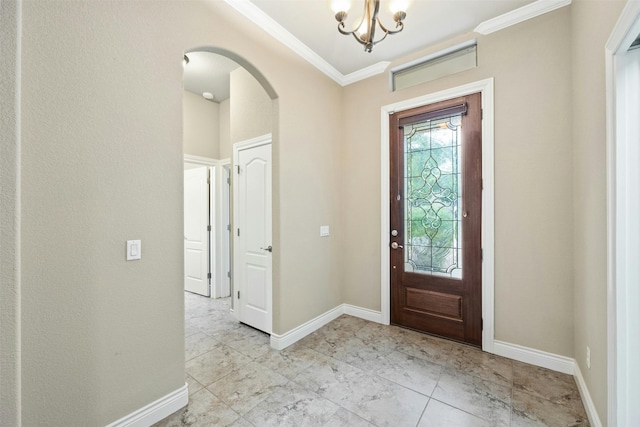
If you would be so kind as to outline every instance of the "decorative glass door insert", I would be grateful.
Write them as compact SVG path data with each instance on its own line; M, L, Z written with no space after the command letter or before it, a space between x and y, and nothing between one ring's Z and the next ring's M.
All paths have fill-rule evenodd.
M462 148L461 113L453 115L404 126L404 184L405 238L404 243L405 271L425 274L442 275L453 278L461 278L463 273L462 266L462 186L460 169Z

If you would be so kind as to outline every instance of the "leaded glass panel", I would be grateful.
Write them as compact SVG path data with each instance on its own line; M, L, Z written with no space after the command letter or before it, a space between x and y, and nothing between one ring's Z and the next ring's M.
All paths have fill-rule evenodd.
M461 202L462 192L460 167L461 163L461 114L404 126L404 150L405 238L404 244L405 264L405 271L433 275L441 275L453 278L462 278L462 221Z

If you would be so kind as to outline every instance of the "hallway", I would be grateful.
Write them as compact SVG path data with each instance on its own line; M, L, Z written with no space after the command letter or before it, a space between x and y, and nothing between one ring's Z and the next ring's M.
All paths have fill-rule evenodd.
M344 315L283 351L271 350L267 335L237 322L229 312L230 299L210 299L185 292L186 334L186 380L189 384L190 406L157 423L156 427L195 426L390 426L394 427L465 426L589 426L588 421L574 380L571 376L484 353L477 349L392 326L387 326Z

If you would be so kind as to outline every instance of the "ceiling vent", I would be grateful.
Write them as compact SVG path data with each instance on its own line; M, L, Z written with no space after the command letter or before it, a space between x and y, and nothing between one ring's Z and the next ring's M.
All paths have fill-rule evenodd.
M418 59L391 69L391 90L395 91L403 89L477 67L477 41L474 39L469 41Z

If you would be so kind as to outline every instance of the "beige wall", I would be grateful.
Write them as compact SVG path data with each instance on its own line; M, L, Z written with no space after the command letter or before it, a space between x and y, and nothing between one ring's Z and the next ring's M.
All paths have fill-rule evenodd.
M22 140L22 193L22 267L22 413L24 425L105 425L183 386L184 346L182 291L182 52L198 46L217 46L233 51L257 67L279 95L272 121L274 158L274 333L285 332L341 303L336 238L319 239L318 225L335 224L339 208L335 162L341 137L335 125L340 115L341 88L283 46L264 44L265 34L222 2L61 2L23 2ZM125 240L143 239L141 261L124 261ZM302 109L308 97L315 99L312 106Z
M220 150L220 107L218 103L209 101L200 96L188 91L183 91L183 148L184 154L194 155L214 159L218 159Z
M230 159L232 156L232 148L230 130L230 99L227 99L219 103L219 118L220 130L219 139L220 143L219 154L219 159Z
M343 184L344 253L349 254L348 268L344 268L345 302L376 310L380 310L380 215L380 106L491 77L495 80L495 339L567 356L573 355L573 345L572 192L570 9L565 8L484 37L472 34L452 40L428 52L478 36L478 68L394 93L389 92L387 73L345 88L345 139L342 155L346 175ZM427 53L423 52L395 62L392 66Z
M229 114L230 122L230 140L232 144L271 133L272 129L272 101L261 85L246 69L240 67L230 72L230 102L229 106L230 110Z
M573 258L575 274L574 296L575 306L575 343L574 356L580 368L603 425L607 423L607 316L606 187L605 80L604 47L624 5L623 1L596 1L574 0L571 7L572 15L573 111L574 203L574 254ZM591 369L586 366L586 346L591 348Z
M20 424L20 403L19 380L20 373L19 356L20 349L19 302L20 297L19 278L19 181L19 164L16 160L19 155L19 130L16 119L20 107L18 98L19 76L17 56L19 52L19 37L18 19L20 7L15 0L0 1L0 51L4 55L0 65L0 236L0 419L4 425L16 426Z

